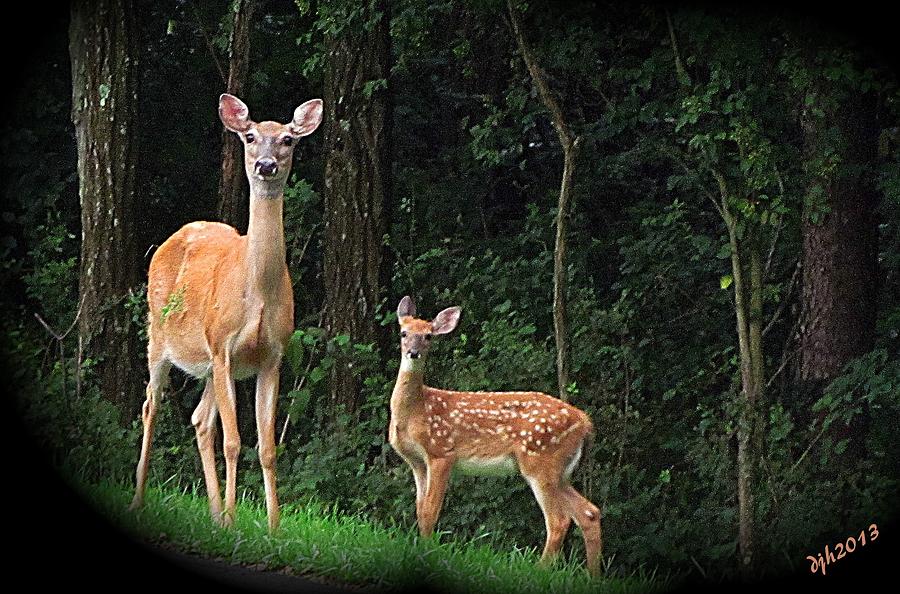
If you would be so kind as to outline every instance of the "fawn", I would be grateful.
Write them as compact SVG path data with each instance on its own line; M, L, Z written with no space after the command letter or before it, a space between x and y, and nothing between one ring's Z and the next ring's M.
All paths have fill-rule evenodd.
M437 389L424 385L424 368L432 337L449 333L456 328L462 310L458 307L445 308L431 322L415 318L415 303L406 295L397 308L401 339L401 364L390 402L389 442L413 471L416 488L416 512L419 530L423 537L431 534L438 519L452 468L470 474L522 474L532 489L545 518L547 537L541 561L548 564L557 556L572 519L583 529L588 569L593 576L599 573L602 548L600 510L571 486L569 480L583 453L585 441L593 432L592 423L586 412L541 392L463 392Z

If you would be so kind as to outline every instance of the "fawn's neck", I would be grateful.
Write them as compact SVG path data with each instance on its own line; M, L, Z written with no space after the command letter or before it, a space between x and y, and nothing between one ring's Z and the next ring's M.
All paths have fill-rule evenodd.
M422 405L422 391L424 384L424 372L423 365L415 365L415 361L403 357L398 375L391 398L391 407L392 415L396 417L406 416L415 408ZM412 361L413 366L406 362Z
M249 183L251 187L247 247L248 282L250 286L265 295L274 295L283 278L286 260L283 220L283 184L269 184L251 179Z

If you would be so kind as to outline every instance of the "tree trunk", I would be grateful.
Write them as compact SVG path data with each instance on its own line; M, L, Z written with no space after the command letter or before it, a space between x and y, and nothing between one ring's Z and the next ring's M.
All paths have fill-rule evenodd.
M568 269L567 248L567 240L571 198L576 163L581 139L573 134L557 101L551 91L544 75L525 40L517 10L512 0L507 0L507 11L518 48L540 97L549 113L563 150L563 172L557 208L554 254L553 293L553 311L558 389L559 397L564 400L568 400L568 393L570 365L570 347L568 339L567 292Z
M803 241L799 376L802 399L806 407L817 400L831 381L839 376L847 362L873 349L876 326L878 229L876 215L877 193L870 175L864 169L876 163L878 138L875 99L852 91L823 109L824 115L803 121L807 159L814 165L825 153L834 152L840 163L831 173L813 171L803 215ZM833 441L847 440L847 454L854 457L864 456L870 412L865 408L851 425L833 425L830 434ZM835 128L843 142L835 147L832 143ZM823 411L817 416L821 422L825 415Z
M136 414L143 396L144 374L137 371L143 364L138 332L125 305L125 298L142 280L142 258L135 241L135 210L136 116L138 79L134 12L130 0L77 0L72 2L69 34L73 97L71 117L76 131L82 228L79 286L81 313L79 321L79 347L81 354L95 361L94 373L103 396L121 407L127 420Z
M378 326L374 316L385 274L383 245L391 188L391 163L390 159L392 114L390 89L387 85L391 63L388 3L384 0L369 0L359 14L344 22L341 31L326 36L327 62L325 77L325 170L324 287L325 291L323 323L329 337L348 334L351 341L365 343L378 340ZM349 358L339 356L330 376L330 397L333 408L342 405L352 414L359 405L359 385Z
M725 222L729 238L735 301L736 328L738 338L741 378L741 399L738 403L740 412L737 427L737 481L739 566L744 575L749 575L753 566L755 543L754 463L755 459L754 440L756 425L756 410L764 388L761 324L762 312L762 270L758 243L749 229L744 231L749 236L742 242L737 233L737 224L730 209L727 182L721 173L714 171L720 190L721 202L719 208ZM749 285L745 277L742 255L745 247L749 249L750 266Z
M841 163L833 176L817 175L811 181L810 195L819 197L806 202L803 217L803 266L800 377L807 392L816 395L840 373L845 364L873 348L877 302L877 251L878 233L876 215L877 193L861 168L876 162L877 132L874 116L874 102L867 98L855 96L823 117L803 122L808 156L815 157L827 149L828 127L837 126L846 143L838 152Z
M241 233L246 233L248 218L248 193L243 155L243 146L235 133L222 129L222 167L218 195L219 199L217 210L220 220L235 227ZM249 70L250 36L255 0L234 0L232 7L233 13L232 29L229 44L229 69L227 85L227 93L240 97L244 94Z

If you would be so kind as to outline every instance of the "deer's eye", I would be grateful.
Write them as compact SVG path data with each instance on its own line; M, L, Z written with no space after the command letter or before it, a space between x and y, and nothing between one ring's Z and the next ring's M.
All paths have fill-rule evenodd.
M424 336L424 337L426 341L432 340L431 339L433 334L429 333Z
M402 330L400 334L402 338L406 338L407 336L407 332Z
M248 133L245 135L245 139L247 143L253 143L255 140L255 135L252 133Z
M289 136L285 136L281 141L284 146L291 146L293 143L293 138Z

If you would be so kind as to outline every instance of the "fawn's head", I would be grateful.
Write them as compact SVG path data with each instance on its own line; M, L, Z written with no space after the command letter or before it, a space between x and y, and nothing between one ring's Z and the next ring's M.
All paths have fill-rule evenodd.
M461 313L461 307L452 307L444 309L431 321L424 320L415 318L415 303L411 297L405 296L400 302L397 309L398 321L400 326L401 346L401 368L409 371L422 369L430 347L432 336L446 334L454 330L458 323Z
M268 184L284 184L291 169L293 153L298 139L312 133L321 124L323 107L321 99L314 99L306 102L295 109L292 121L286 124L271 121L255 122L249 119L249 108L238 98L229 94L221 94L219 104L219 115L226 128L239 136L244 145L245 169L251 185Z

